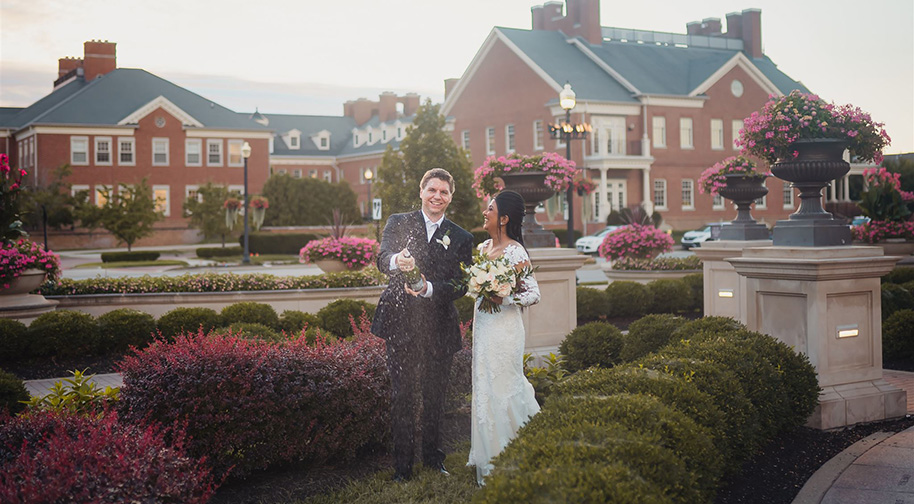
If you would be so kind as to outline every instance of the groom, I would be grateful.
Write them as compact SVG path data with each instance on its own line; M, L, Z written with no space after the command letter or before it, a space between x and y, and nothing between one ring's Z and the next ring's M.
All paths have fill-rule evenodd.
M466 294L466 287L458 288L455 281L461 277L460 262L471 263L473 239L471 234L444 217L454 191L454 179L445 169L435 168L426 172L420 182L421 211L391 215L385 226L377 263L379 270L390 275L388 286L381 295L372 325L372 333L386 340L387 356L392 388L392 429L395 472L394 481L403 481L411 478L415 443L416 390L421 388L422 400L421 425L423 464L448 475L443 463L445 456L440 447L440 422L453 354L461 349L458 314L453 302ZM418 292L407 287L404 272L418 267L427 284Z

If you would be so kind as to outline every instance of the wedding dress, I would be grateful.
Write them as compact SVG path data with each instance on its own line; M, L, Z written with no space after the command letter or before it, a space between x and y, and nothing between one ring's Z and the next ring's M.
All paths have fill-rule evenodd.
M483 479L495 468L490 461L503 450L526 421L539 411L533 386L528 382L523 372L523 357L525 337L521 308L537 303L541 299L537 282L532 274L522 281L517 293L507 297L499 313L489 313L479 310L479 298L473 324L472 405L471 447L467 466L476 466L477 482L484 485ZM503 252L513 266L530 260L524 248L516 245L508 245ZM491 240L487 240L478 247L484 251Z

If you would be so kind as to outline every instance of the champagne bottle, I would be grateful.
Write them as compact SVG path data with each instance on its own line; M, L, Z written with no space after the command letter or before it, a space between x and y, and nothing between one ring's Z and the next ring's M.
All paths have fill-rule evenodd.
M416 263L412 270L402 272L404 273L407 285L414 291L421 292L425 287L426 283L425 279L421 275L420 269ZM409 251L405 250L403 254L405 258L410 258L412 257Z

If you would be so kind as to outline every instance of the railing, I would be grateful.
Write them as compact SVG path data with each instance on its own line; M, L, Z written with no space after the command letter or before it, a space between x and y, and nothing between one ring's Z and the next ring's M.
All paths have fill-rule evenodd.
M744 46L743 40L719 36L691 35L629 29L608 27L602 27L602 38L616 41L637 42L652 44L658 44L733 50L742 51Z

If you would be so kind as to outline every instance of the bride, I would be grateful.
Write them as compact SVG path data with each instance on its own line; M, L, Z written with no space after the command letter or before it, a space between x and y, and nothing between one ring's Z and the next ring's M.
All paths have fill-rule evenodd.
M525 342L525 331L522 319L522 308L536 303L541 299L536 279L530 274L521 280L516 293L503 298L489 298L502 309L496 313L488 313L478 308L481 297L477 300L473 329L471 447L467 466L476 466L477 484L484 485L483 479L495 468L490 461L503 450L523 424L539 410L532 385L526 380L523 371L523 354ZM492 237L479 245L479 249L491 259L504 255L518 271L531 264L521 236L521 225L525 212L523 198L515 191L502 191L491 200L484 212L484 228Z

